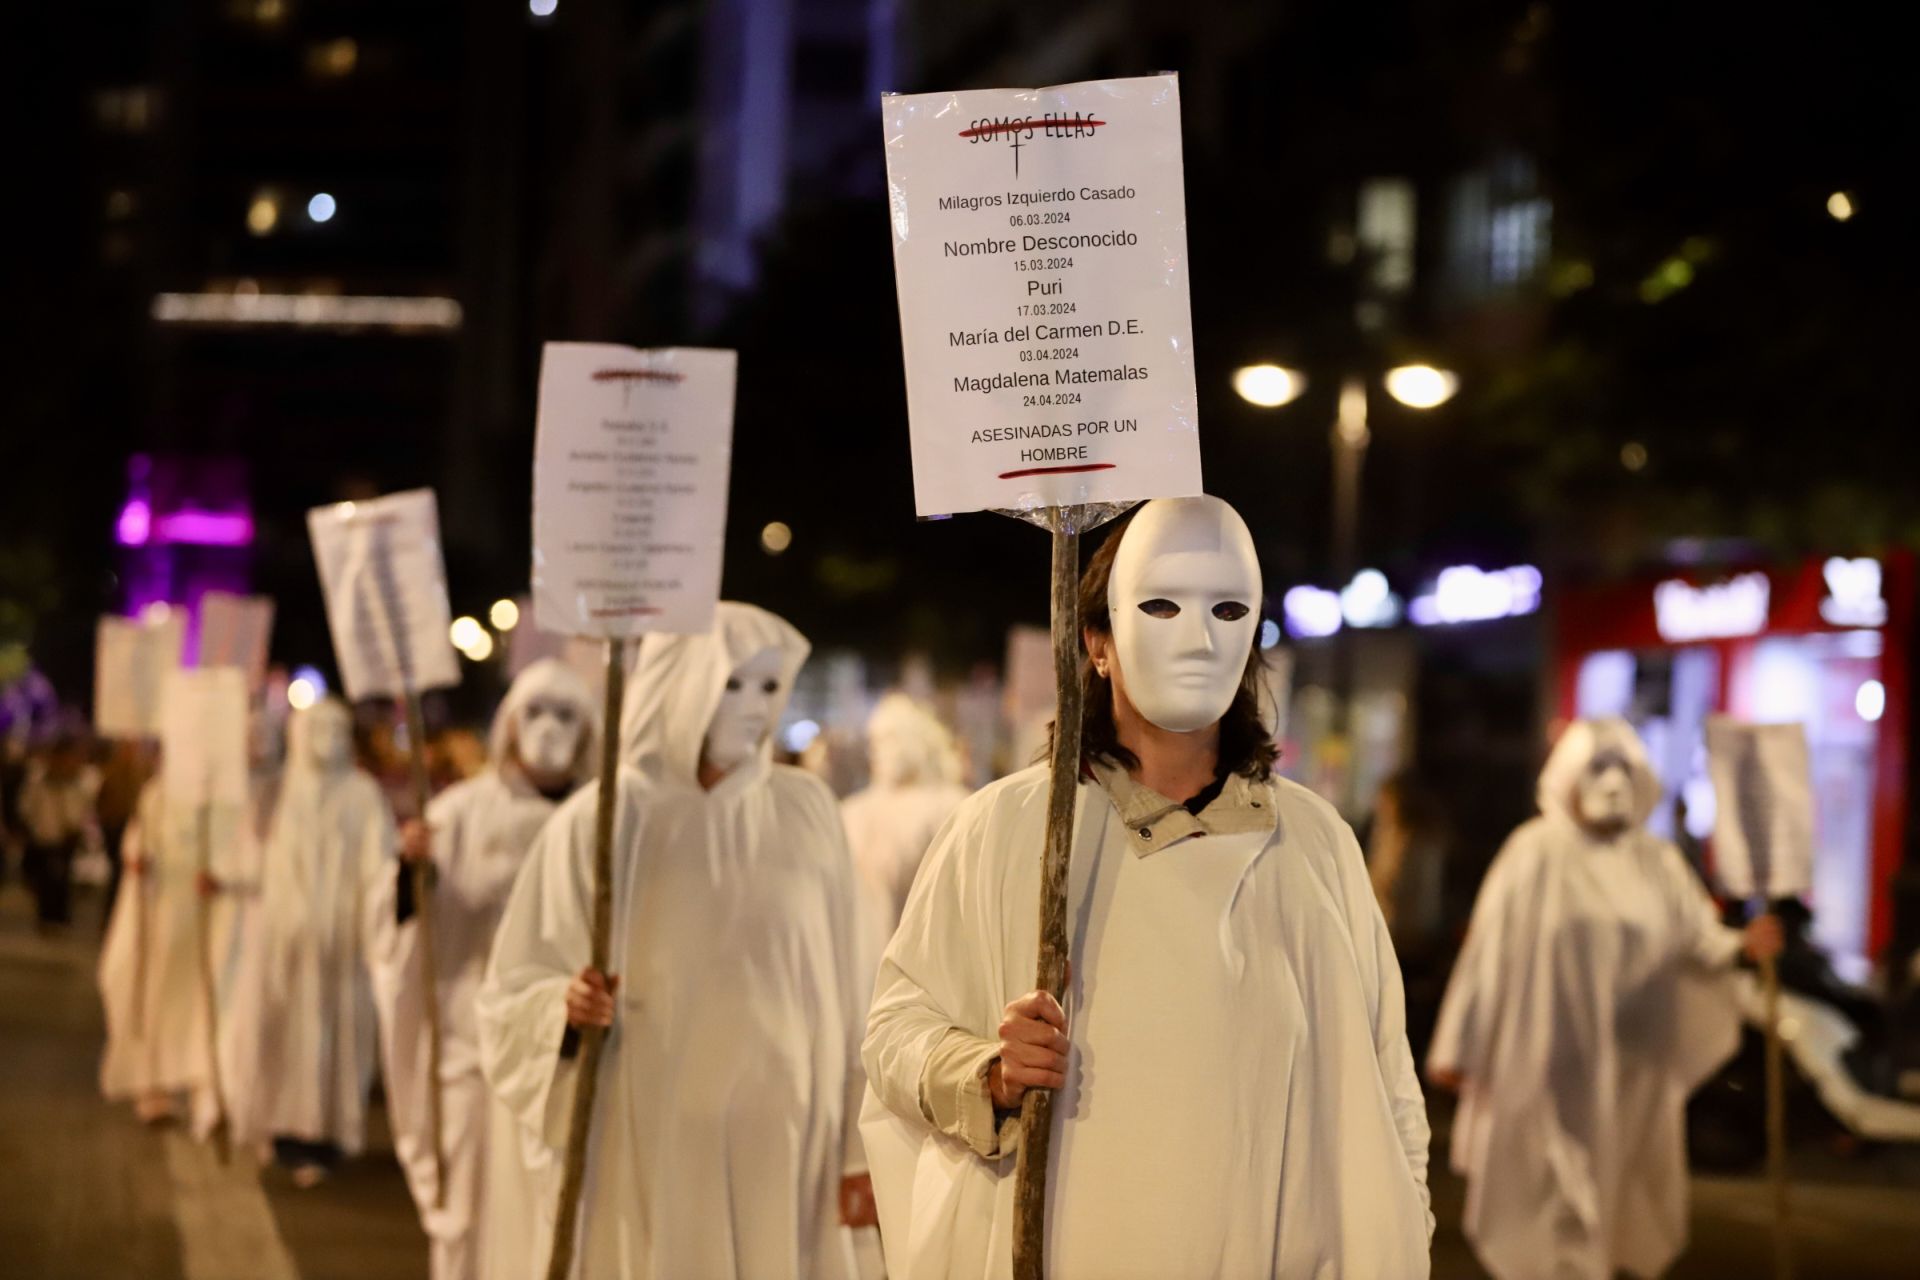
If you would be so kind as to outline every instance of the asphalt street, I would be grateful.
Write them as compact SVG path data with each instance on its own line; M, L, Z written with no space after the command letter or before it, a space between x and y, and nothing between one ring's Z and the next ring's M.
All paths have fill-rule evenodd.
M81 923L64 935L40 937L32 930L18 882L0 884L0 1276L40 1280L425 1280L427 1251L388 1141L384 1113L376 1106L369 1153L312 1190L296 1190L282 1171L240 1156L225 1165L179 1130L144 1128L126 1106L108 1105L98 1097L96 1074L103 1032L92 972L99 940L98 902L82 903ZM1842 1148L1827 1141L1795 1148L1792 1230L1801 1280L1913 1280L1920 1275L1920 1151ZM1770 1275L1771 1198L1759 1177L1698 1176L1693 1181L1693 1244L1670 1280L1763 1280ZM1465 1188L1445 1170L1445 1107L1437 1109L1435 1278L1447 1280L1482 1276L1458 1230Z

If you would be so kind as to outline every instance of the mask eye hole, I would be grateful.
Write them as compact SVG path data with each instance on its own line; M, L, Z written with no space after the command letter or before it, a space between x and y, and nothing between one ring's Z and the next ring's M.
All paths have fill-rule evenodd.
M1180 607L1172 601L1164 598L1154 598L1141 602L1138 606L1139 610L1149 616L1160 619L1170 619L1180 614Z
M741 691L743 687L741 680L737 677L728 677L725 688L727 693L736 693Z
M769 679L764 681L761 687L763 693L770 696L778 692L779 686L778 681L773 679Z
M1212 613L1215 618L1230 622L1237 621L1247 616L1250 610L1247 604L1237 601L1224 601L1212 607Z

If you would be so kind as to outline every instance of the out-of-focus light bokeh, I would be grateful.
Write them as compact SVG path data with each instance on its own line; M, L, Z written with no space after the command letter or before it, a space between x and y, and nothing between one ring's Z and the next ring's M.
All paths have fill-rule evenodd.
M1459 377L1453 373L1427 364L1412 364L1388 370L1384 380L1387 391L1398 402L1408 407L1419 409L1435 408L1449 401L1459 390Z
M1282 406L1296 399L1305 388L1305 377L1298 372L1278 365L1267 363L1242 367L1234 372L1232 379L1233 390L1244 400L1258 407L1269 408Z

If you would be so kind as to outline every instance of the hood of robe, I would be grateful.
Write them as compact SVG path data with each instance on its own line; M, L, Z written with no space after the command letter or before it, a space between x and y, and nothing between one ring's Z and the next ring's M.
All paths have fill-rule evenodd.
M490 727L488 745L490 762L497 771L503 769L510 756L521 712L535 697L548 697L572 705L578 712L583 729L570 774L576 787L594 778L599 757L600 716L596 701L584 679L572 667L557 659L547 658L530 664L516 677L496 711Z
M322 720L336 720L349 738L349 755L344 767L351 769L354 764L351 746L352 714L344 703L335 698L329 697L293 714L287 725L287 765L290 776L319 776L329 770L315 756L310 736L315 724Z
M1537 789L1537 802L1542 814L1575 823L1574 792L1579 777L1597 755L1609 751L1619 754L1627 764L1633 792L1633 822L1636 827L1643 826L1659 801L1661 788L1639 735L1626 720L1615 717L1576 720L1567 727L1552 750L1542 772Z
M750 604L722 600L718 605L713 628L698 635L647 634L629 676L622 715L621 746L622 761L656 782L697 788L698 769L707 732L730 676L737 667L763 650L774 649L781 654L780 689L774 700L772 723L776 728L791 697L794 679L810 653L810 644L796 628L778 616ZM772 729L755 757L761 772L772 762Z
M934 714L904 692L888 693L878 701L867 723L871 776L876 785L901 786L958 782L961 773L957 749L951 734Z

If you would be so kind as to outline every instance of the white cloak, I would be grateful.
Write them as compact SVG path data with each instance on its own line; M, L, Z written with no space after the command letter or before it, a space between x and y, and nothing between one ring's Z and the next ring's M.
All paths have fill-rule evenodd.
M943 781L927 781L898 785L875 785L848 796L840 805L854 864L860 880L872 954L876 959L897 926L916 873L934 839L952 812L969 794L963 786Z
M1358 1280L1418 1280L1428 1274L1427 1116L1405 1036L1401 976L1356 843L1332 809L1299 786L1278 779L1265 789L1279 819L1273 832L1196 838L1138 857L1103 788L1079 786L1069 905L1073 969L1067 1005L1073 1045L1067 1085L1058 1093L1050 1153L1047 1273L1058 1280L1274 1276ZM929 855L882 965L865 1047L871 1085L862 1122L893 1280L984 1280L1011 1275L1013 1157L990 1161L924 1122L918 1093L926 1057L953 1026L991 1041L1005 1005L1033 987L1048 770L1038 765L991 785L962 805Z
M1679 852L1641 827L1659 792L1636 735L1623 721L1582 722L1568 728L1543 771L1538 798L1543 815L1518 827L1494 862L1478 895L1466 944L1451 977L1428 1059L1431 1069L1457 1072L1466 1080L1453 1130L1452 1163L1470 1182L1463 1227L1485 1267L1501 1280L1529 1280L1546 1275L1574 1280L1610 1280L1618 1269L1649 1278L1663 1273L1686 1245L1688 1208L1684 1110L1687 1096L1737 1048L1738 1019L1727 971L1740 949L1741 934L1724 927ZM1611 844L1595 841L1576 824L1571 811L1574 782L1603 747L1625 755L1635 785L1635 829Z
M856 1054L865 970L859 955L854 879L833 796L814 776L770 763L770 746L707 792L695 782L702 742L731 670L769 646L784 652L783 693L790 690L808 645L788 624L754 607L722 602L714 631L700 636L646 636L628 693L616 811L611 968L620 979L615 1020L602 1055L574 1275L664 1280L736 1276L760 1280L841 1280L853 1267L837 1201L860 1083ZM506 1280L544 1274L577 1063L561 1056L567 983L589 961L593 841L598 784L575 794L541 833L509 900L477 1006L485 1071L510 1132L494 1134L487 1212L487 1274ZM518 1154L522 1184L512 1187L500 1156Z
M365 959L361 912L371 868L392 865L396 829L384 794L373 778L357 768L322 769L308 759L297 731L292 738L292 755L261 862L259 949L263 967L259 987L261 1034L252 1063L253 1125L263 1134L336 1144L349 1155L364 1149L366 1108L375 1066L377 1034Z
M197 1091L209 1084L207 1003L201 957L201 901L194 882L201 863L200 810L168 802L158 778L144 786L123 841L124 857L151 862L144 874L125 876L111 916L97 973L108 1032L99 1085L107 1099L123 1099L149 1092ZM231 883L252 844L245 811L237 806L213 806L207 831L210 873ZM207 943L215 971L216 998L232 935L235 905L229 893L212 897L206 908ZM144 946L144 993L139 989Z
M538 833L559 805L535 789L508 760L515 721L530 698L545 694L574 703L583 738L577 759L589 765L595 760L592 701L584 684L558 663L545 661L523 671L495 714L491 767L437 795L427 807L435 880L431 895L439 1013L442 1137L448 1184L444 1203L438 1204L429 1090L430 1028L421 983L422 961L417 911L398 922L400 862L395 858L370 870L366 921L369 965L380 1028L385 1089L396 1152L430 1240L433 1280L477 1280L482 1273L480 1230L485 1194L490 1097L482 1071L475 1002L498 923L515 879Z

